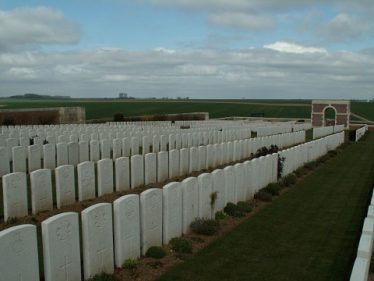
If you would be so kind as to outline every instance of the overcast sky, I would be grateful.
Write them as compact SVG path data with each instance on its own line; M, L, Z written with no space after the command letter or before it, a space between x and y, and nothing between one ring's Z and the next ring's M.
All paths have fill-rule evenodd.
M51 1L13 0L0 0L0 96L33 93L57 95L69 95L73 97L117 97L120 91L135 97L243 98L332 98L363 99L374 98L374 0L161 0L55 0Z

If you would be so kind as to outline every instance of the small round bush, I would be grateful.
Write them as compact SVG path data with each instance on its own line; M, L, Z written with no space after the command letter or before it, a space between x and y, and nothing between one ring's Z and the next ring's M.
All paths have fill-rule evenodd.
M274 196L278 196L280 192L281 188L279 184L275 183L270 183L265 189L265 191L273 195Z
M225 219L227 217L226 213L223 212L223 211L219 211L215 213L215 220L219 220L217 221Z
M251 212L254 207L252 203L241 201L240 200L237 204L237 207L242 211L246 213L247 213Z
M177 253L192 253L192 243L188 240L184 238L174 238L169 241L171 248Z
M232 217L241 217L245 216L245 212L241 210L238 206L230 202L225 206L224 211L225 213Z
M90 281L117 281L117 279L113 276L115 275L104 273L104 272L100 274L98 274L87 280Z
M288 187L296 183L297 178L296 175L292 174L290 174L288 175L282 179L282 185Z
M192 222L190 226L191 226L192 231L193 231L198 234L207 235L213 235L218 232L219 228L219 221L215 220L207 219L196 219L196 220Z
M271 193L270 193L266 191L262 190L258 192L255 195L255 199L257 199L263 201L268 202L272 201L272 197L273 197Z
M154 258L155 259L159 259L163 258L166 254L166 253L163 248L155 246L153 246L149 248L146 253L146 257Z
M123 263L122 268L124 268L124 269L133 271L137 268L138 264L138 261L136 259L132 258L129 258Z

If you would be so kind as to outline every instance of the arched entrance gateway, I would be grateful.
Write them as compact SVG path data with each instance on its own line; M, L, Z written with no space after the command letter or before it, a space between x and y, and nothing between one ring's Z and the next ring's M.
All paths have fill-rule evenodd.
M336 125L344 125L347 130L349 128L350 114L350 101L336 100L312 100L312 109L311 116L312 126L315 127L327 126Z

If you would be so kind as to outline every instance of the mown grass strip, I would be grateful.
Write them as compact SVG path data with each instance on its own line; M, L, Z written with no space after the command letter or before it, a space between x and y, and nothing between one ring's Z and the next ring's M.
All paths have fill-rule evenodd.
M350 145L339 152L337 156L298 183L293 189L283 195L251 218L240 225L231 232L198 253L193 257L162 276L159 280L192 280L196 281L211 280L314 280L348 280L357 248L358 241L374 181L374 136L372 132L364 141Z

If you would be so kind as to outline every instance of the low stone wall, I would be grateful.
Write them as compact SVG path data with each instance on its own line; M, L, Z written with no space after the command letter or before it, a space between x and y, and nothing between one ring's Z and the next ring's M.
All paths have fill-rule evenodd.
M85 123L85 109L81 107L58 107L54 108L32 108L10 109L0 109L0 125L41 125L60 124L81 123Z

